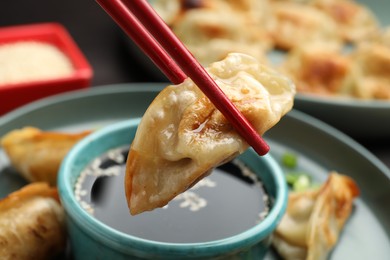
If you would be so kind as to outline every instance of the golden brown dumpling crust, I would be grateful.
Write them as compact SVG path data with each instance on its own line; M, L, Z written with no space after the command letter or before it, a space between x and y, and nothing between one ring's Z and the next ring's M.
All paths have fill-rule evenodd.
M277 228L273 242L274 246L282 257L287 260L291 259L314 260L326 259L329 253L335 245L338 239L340 233L352 211L354 199L359 195L359 189L356 183L349 177L335 172L331 172L326 182L319 189L302 192L291 192L289 196L288 204L286 212Z
M366 75L377 77L388 77L390 74L390 47L386 47L385 45L372 43L373 44L361 44L356 50L353 54L354 60L358 63L361 68L363 73Z
M312 6L291 2L278 2L274 1L272 7L276 22L272 30L272 35L275 46L284 50L288 50L310 42L321 42L332 43L330 44L341 42L341 38L338 32L336 23L326 14Z
M390 100L390 48L383 44L374 42L372 43L366 43L360 44L352 54L353 60L353 70L350 77L352 93L355 97L363 99L375 99Z
M135 214L166 205L173 198L190 187L211 171L211 169L243 152L249 146L234 130L225 118L191 80L187 79L182 84L169 86L162 91L147 109L138 127L136 135L130 149L126 170L125 186L127 199L131 213ZM235 53L229 55L225 60L214 63L207 70L228 97L261 135L279 121L281 117L292 108L295 88L290 80L274 71L259 64L257 60L247 55Z
M309 93L328 96L329 95L335 95L343 93L347 87L347 78L351 70L352 65L351 60L348 56L342 55L338 45L331 47L327 44L318 43L314 44L306 44L292 50L287 56L285 62L281 65L281 70L292 78L297 86L297 90L302 93Z
M386 45L384 39L373 39L359 44L348 54L342 52L341 46L317 43L306 44L292 50L287 54L286 59L280 67L281 71L293 79L296 84L298 92L308 94L314 94L324 96L355 97L353 98L364 99L390 100L390 47Z
M24 127L24 128L11 131L1 138L1 145L9 158L13 167L27 180L31 182L44 181L56 186L57 174L60 164L67 153L77 142L90 133L90 131L85 131L80 133L70 134L66 133L41 131L40 129L32 127Z
M349 0L314 0L312 3L315 7L329 15L333 20L337 23L340 34L345 41L350 42L357 42L369 38L374 34L378 33L379 27L378 21L372 11L366 7L357 3L357 2Z
M0 201L0 259L16 259L20 260L39 259L51 259L65 250L66 240L66 233L64 212L59 202L56 188L52 188L46 183L34 183L26 186L19 190L12 193Z
M384 28L381 33L380 36L381 36L380 39L380 43L389 48L390 48L390 26L389 26L385 28Z

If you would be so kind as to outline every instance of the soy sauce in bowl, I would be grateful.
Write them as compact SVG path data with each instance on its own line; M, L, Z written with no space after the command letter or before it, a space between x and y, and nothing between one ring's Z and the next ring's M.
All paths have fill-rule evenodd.
M128 146L110 150L102 156L96 158L82 171L75 185L75 195L81 206L98 220L119 231L137 237L154 241L177 243L191 243L212 241L236 235L251 228L261 221L268 214L270 207L270 200L260 180L250 169L237 159L227 163L217 168L209 175L189 190L179 195L166 206L149 212L145 212L135 216L130 215L126 200L124 187L125 162L128 151Z

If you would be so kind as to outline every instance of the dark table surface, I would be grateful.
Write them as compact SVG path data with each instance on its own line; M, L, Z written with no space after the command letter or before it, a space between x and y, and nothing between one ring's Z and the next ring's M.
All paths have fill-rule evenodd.
M18 0L5 0L0 5L0 26L48 22L58 22L65 26L81 49L92 66L94 71L94 76L92 82L92 86L99 86L108 84L138 82L160 82L165 79L159 75L151 73L142 66L136 56L130 50L129 45L121 30L101 8L94 0L65 0L61 1L49 0L38 0L34 1ZM390 137L385 140L371 140L355 139L375 155L390 168Z

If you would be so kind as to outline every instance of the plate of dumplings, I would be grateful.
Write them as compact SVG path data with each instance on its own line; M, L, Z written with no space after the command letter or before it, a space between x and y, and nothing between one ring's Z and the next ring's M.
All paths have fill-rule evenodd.
M390 133L390 18L385 10L390 10L390 2L377 0L255 0L230 1L212 0L186 1L149 0L156 10L202 65L207 66L211 63L225 58L228 53L235 52L245 53L254 57L260 62L273 67L292 79L297 87L298 93L295 99L294 108L320 119L356 139L381 139L388 138ZM155 67L127 38L129 52L158 82L167 80ZM361 115L365 118L365 124L361 124Z

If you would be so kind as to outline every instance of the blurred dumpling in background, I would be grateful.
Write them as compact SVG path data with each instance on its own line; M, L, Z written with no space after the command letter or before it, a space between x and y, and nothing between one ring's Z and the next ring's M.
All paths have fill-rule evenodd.
M390 45L387 46L384 44L374 42L358 44L356 49L352 52L353 64L352 72L350 77L352 94L358 98L367 99L377 99L390 100Z
M385 28L384 28L380 34L381 36L380 43L381 43L387 47L390 48L390 26Z
M334 44L335 43L340 43L342 40L337 29L337 25L332 18L331 18L323 12L312 6L294 2L272 1L272 11L276 21L272 26L274 27L271 30L275 47L285 50L289 50L295 47L312 42L318 42Z
M376 16L367 6L353 0L196 0L157 0L152 2L159 13L205 68L211 63L225 58L228 53L233 52L245 53L255 58L263 64L268 64L280 70L280 60L285 60L282 69L282 73L286 73L297 82L297 90L302 93L312 93L330 97L342 96L350 98L371 99L390 99L388 77L373 72L365 64L374 63L374 67L380 64L386 68L387 56L384 46L390 47L390 28L381 28ZM355 49L350 56L345 50ZM374 51L373 43L381 45ZM372 44L362 47L363 42Z
M155 10L159 15L168 25L172 24L182 11L182 8L183 2L179 0L156 0L152 2L151 2Z
M289 53L288 53L285 60L282 64L280 70L291 78L292 78L296 85L299 92L304 93L310 93L325 96L343 94L348 86L348 77L351 70L352 63L349 57L341 54L341 50L342 46L337 44L329 44L317 42L318 43L304 44L294 49Z
M10 194L5 198L0 201L0 259L16 259L20 260L39 259L55 259L60 254L65 251L67 237L65 223L65 214L63 209L60 204L56 188L49 187L48 183L34 183L26 186Z
M335 22L342 38L347 42L355 42L363 40L373 36L371 35L378 33L379 29L379 24L373 12L368 8L360 4L355 1L349 0L313 0L311 3L312 5L330 16Z
M137 214L144 211L164 206L177 195L185 191L204 177L215 167L234 158L247 149L248 145L225 118L191 80L187 79L182 84L169 86L162 90L146 111L138 128L128 156L125 181L126 195L131 214ZM292 108L295 92L295 86L289 79L262 65L254 58L244 54L233 53L228 55L226 59L212 64L206 69L227 96L261 135L273 126Z
M376 38L358 44L348 52L345 52L341 45L332 45L320 43L303 44L302 46L292 49L286 56L286 58L279 68L281 72L292 78L296 85L298 92L323 96L335 96L349 98L386 100L390 100L390 47L382 44L383 40Z
M335 28L338 32L341 39L346 42L351 42L353 43L370 38L380 30L380 25L374 13L368 7L353 0L270 0L270 2L278 3L285 8L302 5L309 6L314 8L329 17L337 27Z
M237 52L249 54L263 63L266 61L265 53L273 47L269 32L269 21L273 19L269 10L268 1L264 0L231 0L227 1L215 0L204 0L192 1L188 0L180 1L170 1L158 0L153 3L154 7L175 33L199 61L203 66L207 66L211 63L225 58L228 53L233 52Z

